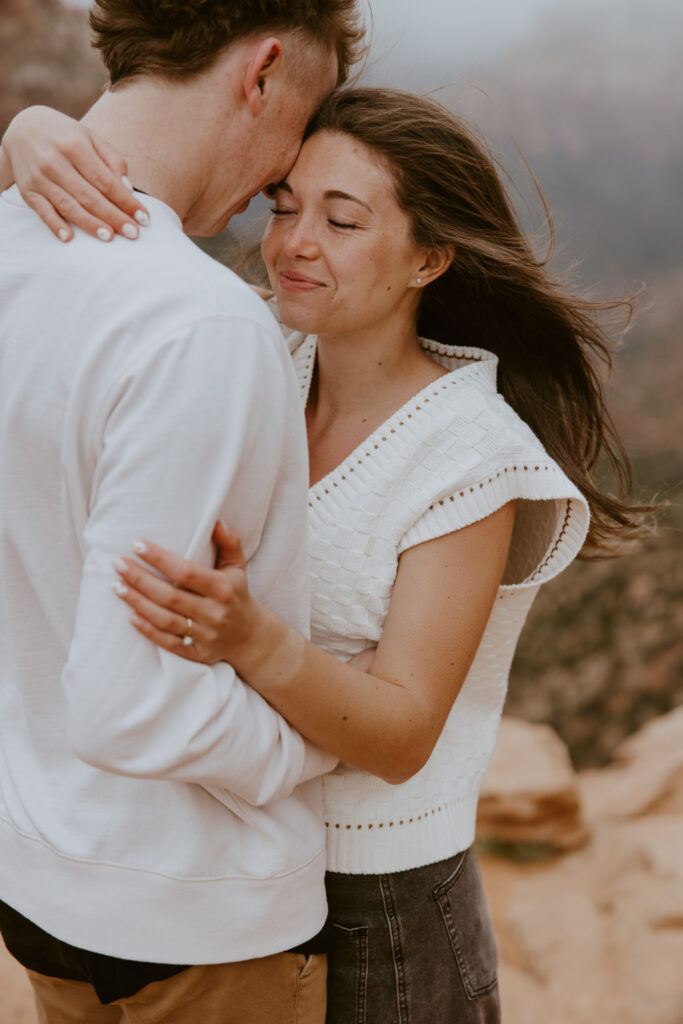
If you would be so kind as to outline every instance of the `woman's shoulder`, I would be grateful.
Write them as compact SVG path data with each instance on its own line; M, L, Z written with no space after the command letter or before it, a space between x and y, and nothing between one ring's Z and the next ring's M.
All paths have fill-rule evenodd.
M427 420L410 468L412 490L420 492L424 507L401 541L399 551L481 520L512 500L518 503L515 536L516 561L512 560L507 584L538 584L561 570L581 550L588 524L588 507L584 497L555 460L548 454L539 438L496 389L496 357L481 350L450 351L446 357L454 368L436 382Z
M467 451L471 457L479 453L488 460L505 457L506 451L522 446L530 454L545 454L542 443L527 424L514 410L497 389L498 360L494 354L479 348L448 346L421 338L421 345L447 373L436 381L432 393L427 393L422 404L429 414L423 421L430 432L429 443L439 448L444 457L461 462Z

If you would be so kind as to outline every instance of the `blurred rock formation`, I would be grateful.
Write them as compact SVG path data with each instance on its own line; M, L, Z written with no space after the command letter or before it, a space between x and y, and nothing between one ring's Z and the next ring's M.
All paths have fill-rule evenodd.
M0 0L0 135L18 111L31 104L45 104L55 106L71 116L80 117L97 98L106 80L104 69L96 52L91 47L86 13L82 10L68 9L55 0Z
M600 1021L624 1024L680 1024L683 1019L683 824L683 708L655 720L617 748L617 761L609 768L578 773L568 786L566 755L543 727L503 719L496 757L485 783L486 800L481 804L480 831L487 839L480 859L499 946L501 991L506 1024L595 1024ZM558 826L551 794L562 807L570 788L576 797L588 839L580 849L548 857L548 843L562 848L566 831ZM531 828L527 801L536 773L536 792L547 800L548 818L535 814L535 828ZM516 849L508 844L516 823L525 842ZM494 855L497 838L508 856ZM534 843L545 857L534 860ZM495 798L499 824L490 810Z

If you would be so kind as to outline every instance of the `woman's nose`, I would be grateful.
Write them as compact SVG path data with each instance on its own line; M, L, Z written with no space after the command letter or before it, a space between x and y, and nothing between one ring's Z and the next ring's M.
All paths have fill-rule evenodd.
M300 220L288 230L284 240L284 249L287 256L291 258L297 257L310 259L315 258L318 254L318 248L314 233L308 225L304 221Z

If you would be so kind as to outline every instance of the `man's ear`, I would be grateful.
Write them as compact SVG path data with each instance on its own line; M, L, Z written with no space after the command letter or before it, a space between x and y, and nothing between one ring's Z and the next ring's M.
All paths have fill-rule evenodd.
M258 44L257 48L253 51L243 79L243 88L249 108L253 116L258 116L267 97L267 93L271 77L282 70L284 60L283 45L277 37L269 37Z

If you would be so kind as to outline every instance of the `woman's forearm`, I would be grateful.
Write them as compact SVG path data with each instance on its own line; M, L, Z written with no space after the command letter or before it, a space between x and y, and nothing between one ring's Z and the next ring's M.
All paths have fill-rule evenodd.
M309 740L346 761L394 783L406 780L427 762L473 661L491 613L505 565L514 521L514 503L509 503L490 516L470 526L410 548L401 556L381 639L369 665L343 663L304 638L267 607L250 597L246 560L238 536L219 522L212 535L219 551L215 570L193 563L144 540L134 547L146 567L126 558L114 562L122 582L116 593L134 610L133 624L147 639L180 656L212 664L223 659Z
M12 185L14 181L12 169L6 153L1 143L0 144L0 192L4 191Z
M403 782L417 772L427 760L441 729L416 691L411 691L399 681L368 673L337 659L306 639L276 615L260 604L258 614L258 643L245 643L231 661L240 675L309 740L343 760L393 783Z

